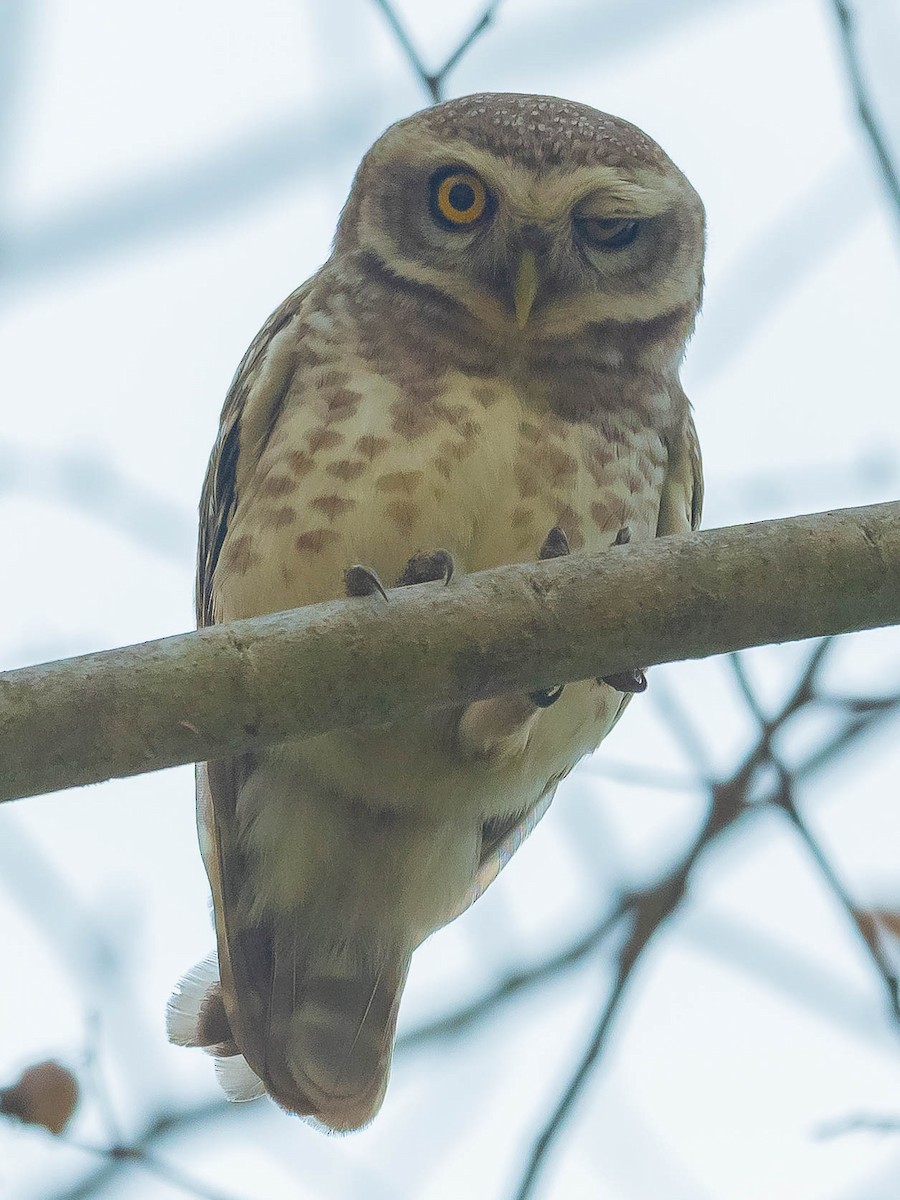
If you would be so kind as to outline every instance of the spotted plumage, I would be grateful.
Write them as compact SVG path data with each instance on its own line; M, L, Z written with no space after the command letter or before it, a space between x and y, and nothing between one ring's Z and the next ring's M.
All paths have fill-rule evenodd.
M202 626L333 598L374 595L377 582L447 585L451 575L569 552L614 552L620 543L689 530L698 523L702 488L697 437L677 375L702 288L703 210L695 191L658 146L635 126L581 105L538 96L480 95L445 103L391 127L364 158L339 223L332 257L270 319L246 354L226 401L201 503L197 618ZM515 694L419 715L399 727L343 731L198 768L198 824L214 902L219 954L189 975L169 1005L172 1040L214 1049L225 1088L237 1099L267 1091L286 1108L336 1129L356 1128L378 1112L387 1083L397 1009L413 948L484 889L545 809L560 779L605 736L643 676L634 672L528 696Z

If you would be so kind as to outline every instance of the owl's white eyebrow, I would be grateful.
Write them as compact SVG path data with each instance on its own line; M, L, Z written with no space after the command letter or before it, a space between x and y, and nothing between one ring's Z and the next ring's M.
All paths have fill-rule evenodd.
M619 178L598 181L597 186L583 190L578 197L573 197L570 207L579 215L587 217L653 217L668 211L677 203L678 197L674 190L661 179L652 186Z
M660 204L656 197L636 197L606 192L598 192L581 199L572 207L576 217L604 219L615 218L647 218L659 215L669 209L670 204Z

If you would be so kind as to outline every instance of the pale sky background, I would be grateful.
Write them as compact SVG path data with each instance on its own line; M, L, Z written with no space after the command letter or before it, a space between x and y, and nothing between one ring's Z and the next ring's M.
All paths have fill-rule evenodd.
M373 0L0 1L0 538L3 572L0 666L10 667L179 632L192 626L194 509L225 390L243 351L271 309L323 261L357 161L383 128L426 102ZM708 299L684 370L707 462L706 526L896 498L900 485L897 348L900 331L900 214L890 211L846 86L831 3L811 0L503 0L495 22L448 79L447 95L504 89L564 95L633 120L661 143L703 195L709 216ZM900 1115L900 1037L859 940L787 825L769 813L721 842L695 875L688 902L648 952L605 1055L540 1180L543 1200L895 1200L900 1193L900 1134L817 1139L817 1126L859 1112ZM172 984L213 942L194 831L192 772L186 768L6 806L0 813L0 1083L50 1055L80 1070L92 1044L106 1088L87 1090L71 1140L96 1144L137 1137L155 1113L219 1101L210 1059L165 1045L163 1011ZM399 1055L384 1111L368 1131L330 1139L262 1102L212 1114L153 1146L160 1157L235 1200L507 1200L531 1145L581 1054L610 980L609 954L599 954L461 1036ZM479 994L517 965L538 960L594 923L618 884L653 879L687 843L704 810L704 794L617 782L608 772L623 763L696 776L663 718L667 695L682 701L717 773L734 767L754 731L724 662L660 669L608 743L561 787L550 815L483 902L418 952L401 1017L401 1031ZM896 721L800 793L804 810L857 903L900 907L899 728ZM28 1200L92 1195L108 1200L168 1200L186 1193L143 1171L121 1171L108 1188L66 1191L98 1164L90 1154L0 1121L0 1196ZM900 153L900 6L893 0L859 0L860 35L878 107ZM828 677L836 693L897 691L900 639L896 630L847 639L835 652ZM483 6L407 0L396 4L429 65L449 54ZM785 693L807 649L789 646L748 655L748 669L768 703ZM812 722L785 746L788 759L823 731Z

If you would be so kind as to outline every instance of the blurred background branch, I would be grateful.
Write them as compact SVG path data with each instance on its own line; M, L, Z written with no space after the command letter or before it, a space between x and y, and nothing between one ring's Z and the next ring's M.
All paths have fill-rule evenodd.
M475 42L488 28L492 22L499 4L499 0L492 0L469 31L451 52L437 71L429 72L425 66L401 20L389 0L375 0L376 5L382 12L398 43L432 103L437 103L444 99L444 84L447 77Z
M848 79L853 95L860 121L870 143L883 183L896 217L900 222L900 174L893 159L882 127L869 94L856 37L856 17L853 6L845 0L832 0L837 19L840 43Z

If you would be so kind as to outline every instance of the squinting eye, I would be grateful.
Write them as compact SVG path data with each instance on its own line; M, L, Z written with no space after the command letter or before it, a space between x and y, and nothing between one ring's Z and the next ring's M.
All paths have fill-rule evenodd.
M594 247L604 250L615 250L623 248L631 244L638 234L639 224L636 220L621 218L596 218L578 217L576 221L577 230L584 240Z
M432 214L443 226L462 227L470 226L490 213L491 208L490 197L483 183L477 175L463 170L452 169L442 171L433 176L430 182L430 205Z

